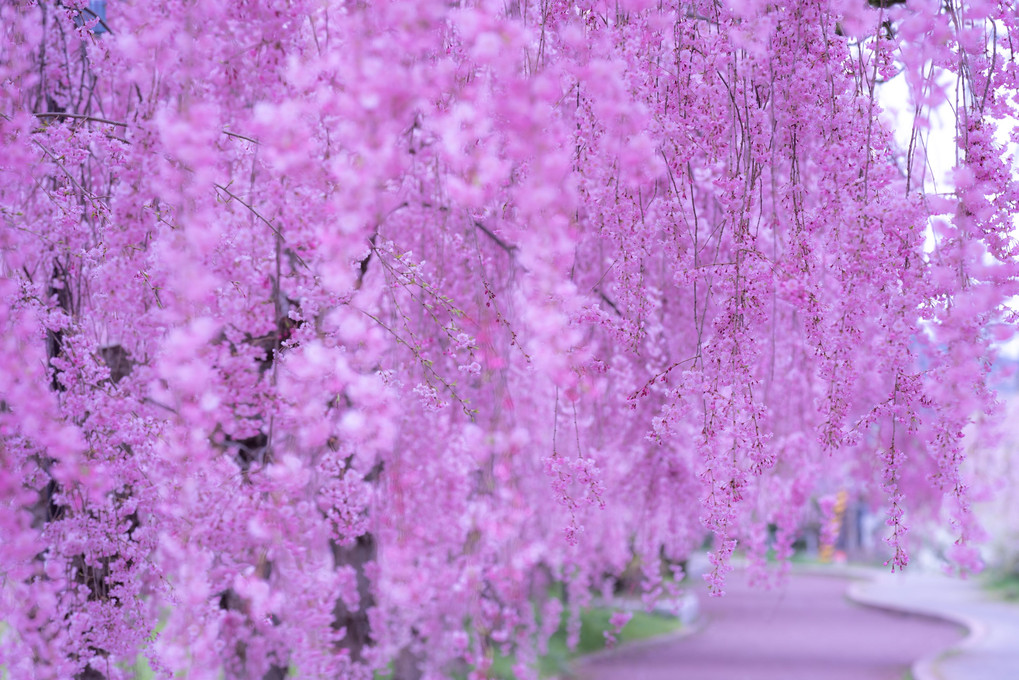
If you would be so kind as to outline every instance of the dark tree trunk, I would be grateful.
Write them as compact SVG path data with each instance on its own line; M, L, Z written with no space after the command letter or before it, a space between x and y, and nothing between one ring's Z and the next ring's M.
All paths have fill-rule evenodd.
M370 582L366 573L366 565L375 561L377 554L377 546L373 534L367 533L358 537L354 544L349 546L341 546L334 541L330 543L336 567L349 566L353 568L357 576L357 585L359 600L357 610L350 610L342 600L338 599L334 607L334 620L332 625L335 630L346 629L346 634L340 644L343 648L348 649L352 660L358 662L362 660L365 648L372 643L371 633L367 610L375 604Z

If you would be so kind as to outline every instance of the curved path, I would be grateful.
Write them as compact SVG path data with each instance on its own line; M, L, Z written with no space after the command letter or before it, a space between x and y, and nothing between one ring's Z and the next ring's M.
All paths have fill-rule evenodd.
M702 629L687 636L666 638L622 648L581 660L575 668L575 676L582 680L901 680L914 660L937 653L960 640L966 632L957 626L937 620L873 609L851 603L844 595L851 582L845 578L793 572L784 586L770 591L748 587L742 574L731 573L724 598L700 597Z
M969 630L968 638L944 654L920 660L913 668L915 680L1011 680L1019 678L1019 605L999 599L984 591L972 580L963 580L922 572L892 574L878 572L866 579L853 583L848 592L849 597L857 602L887 609L925 613L964 624Z

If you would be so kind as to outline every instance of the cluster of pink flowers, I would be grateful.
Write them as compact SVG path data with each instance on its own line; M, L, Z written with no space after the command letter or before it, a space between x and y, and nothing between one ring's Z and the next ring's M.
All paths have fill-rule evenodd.
M1003 304L1018 291L1013 217L1019 190L997 130L1018 103L1017 12L1013 1L823 2L589 0L161 1L13 0L0 9L0 673L17 678L128 679L141 657L159 677L226 678L486 677L496 654L515 653L524 676L561 620L560 582L576 639L579 609L606 578L639 563L648 600L675 587L667 575L712 537L710 585L720 592L736 550L761 566L769 548L786 557L811 499L843 489L887 511L893 565L906 566L908 528L927 519L951 523L960 567L976 566L961 431L975 415L994 411L989 376L997 344L1014 336ZM939 193L927 172L928 118L953 91L958 158L952 194ZM876 90L901 73L916 111L909 148L898 148L882 116ZM617 614L609 640L627 623Z

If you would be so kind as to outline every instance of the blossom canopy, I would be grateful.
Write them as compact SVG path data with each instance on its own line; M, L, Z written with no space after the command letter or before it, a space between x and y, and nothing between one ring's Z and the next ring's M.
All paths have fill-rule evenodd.
M649 599L675 589L683 562L710 540L710 587L721 592L735 550L763 571L769 549L788 559L806 508L845 490L885 513L891 566L906 566L909 528L933 520L951 528L957 565L974 569L976 526L963 467L963 427L996 404L987 381L997 347L1014 337L1017 251L1013 217L1019 196L1008 150L1017 99L1019 9L1013 1L641 0L290 0L195 2L13 0L0 7L0 664L8 676L115 680L132 676L140 658L160 678L488 677L495 654L514 653L525 677L566 608L574 639L578 611L607 580L638 564ZM933 170L937 117L949 110L954 128L954 168L946 179ZM885 115L882 85L903 82L905 118Z

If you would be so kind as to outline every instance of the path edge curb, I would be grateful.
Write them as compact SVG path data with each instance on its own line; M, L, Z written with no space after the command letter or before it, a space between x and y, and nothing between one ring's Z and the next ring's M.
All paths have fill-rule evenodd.
M865 589L874 582L872 578L867 580L859 580L852 582L846 592L846 597L853 602L860 605L892 612L923 616L948 622L963 627L967 633L963 640L939 652L922 657L913 663L911 670L915 680L943 680L943 676L937 671L938 661L945 655L972 647L988 635L988 627L978 619L962 614L913 606L907 604L890 601L879 596L867 594Z

